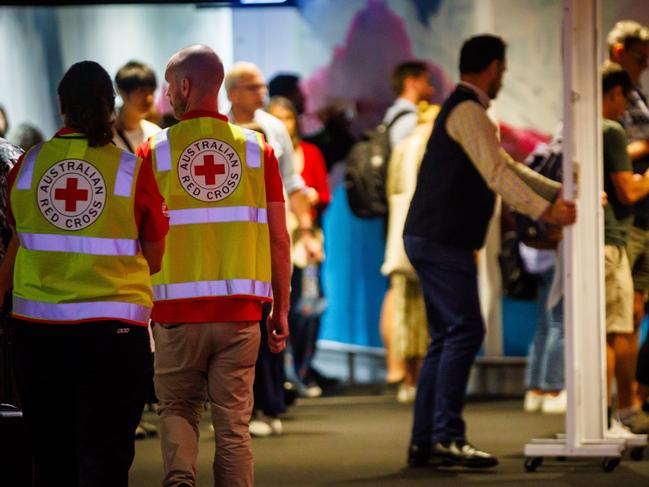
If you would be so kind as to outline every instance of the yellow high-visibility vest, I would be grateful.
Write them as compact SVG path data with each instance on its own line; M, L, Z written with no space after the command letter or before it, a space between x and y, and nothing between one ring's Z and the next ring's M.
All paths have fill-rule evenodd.
M81 133L55 137L31 149L25 156L10 194L11 207L16 221L16 231L20 244L14 269L13 314L22 319L68 322L98 319L113 319L146 325L152 309L152 289L148 265L140 249L134 213L135 188L142 160L111 145L93 148L88 146L87 140Z
M153 168L161 192L169 207L170 227L161 271L153 277L154 301L162 301L233 296L264 300L271 300L271 262L264 171L264 157L263 140L260 134L211 117L201 117L183 121L155 135L151 140Z

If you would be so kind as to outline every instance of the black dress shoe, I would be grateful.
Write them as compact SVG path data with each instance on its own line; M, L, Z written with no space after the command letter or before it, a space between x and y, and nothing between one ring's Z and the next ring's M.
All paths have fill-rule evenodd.
M453 441L449 442L443 442L435 443L432 448L430 453L431 461L444 466L463 466L473 468L488 468L498 466L498 461L496 457L486 452L478 450L466 441Z
M408 465L411 467L422 467L428 465L430 460L430 456L431 450L430 445L423 445L411 444L408 451Z

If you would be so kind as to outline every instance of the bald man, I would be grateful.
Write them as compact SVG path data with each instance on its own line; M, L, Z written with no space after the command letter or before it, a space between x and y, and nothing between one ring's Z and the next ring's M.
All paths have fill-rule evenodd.
M229 117L232 122L239 125L255 123L260 126L277 155L280 172L286 193L289 199L291 212L295 215L299 230L298 234L311 261L320 262L323 257L321 243L315 238L311 212L311 205L305 192L306 186L300 174L295 172L293 158L293 145L290 137L283 123L278 119L262 109L266 101L268 89L264 76L256 65L249 62L241 61L234 64L225 77L225 87L231 106Z
M214 464L214 486L251 486L253 482L252 456L248 423L252 409L252 386L260 336L259 323L264 303L273 301L273 312L267 321L268 347L275 353L283 351L288 334L287 318L290 275L289 239L286 229L282 182L273 150L258 133L229 123L226 117L218 112L217 95L224 76L223 66L218 56L207 46L195 45L179 51L168 62L165 77L169 85L166 93L179 123L161 132L137 149L137 153L151 161L160 189L168 203L171 229L167 240L168 250L154 284L155 385L160 404L162 454L165 472L163 487L194 486L198 448L198 427L205 399L209 400L216 441Z

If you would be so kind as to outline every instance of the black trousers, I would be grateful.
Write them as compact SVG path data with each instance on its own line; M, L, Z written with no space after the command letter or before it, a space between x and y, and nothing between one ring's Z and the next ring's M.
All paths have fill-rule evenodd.
M262 318L260 322L261 337L259 354L255 368L255 376L253 388L254 400L254 411L261 411L268 416L275 417L286 411L287 407L285 402L284 389L285 376L284 369L284 352L280 353L272 353L268 347L268 335L266 327L266 322L271 310L271 304L265 304L263 310Z
M78 324L39 324L16 320L16 377L34 458L34 487L119 487L128 485L128 472L134 457L134 431L140 419L145 401L146 389L152 374L149 339L146 328L117 321L101 321Z
M404 239L406 252L420 280L424 295L431 342L423 362L417 387L411 443L424 446L436 442L465 440L465 424L463 416L467 383L472 365L483 341L485 331L479 303L476 263L471 250L439 244L420 237L406 235Z

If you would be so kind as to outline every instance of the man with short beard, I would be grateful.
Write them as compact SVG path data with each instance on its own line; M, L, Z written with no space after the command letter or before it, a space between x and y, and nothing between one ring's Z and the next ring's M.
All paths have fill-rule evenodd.
M416 396L414 422L408 457L410 466L424 466L430 463L484 468L498 465L497 458L475 448L467 441L462 413L469 373L485 333L478 295L475 252L482 247L498 194L519 212L556 225L570 225L576 220L575 203L561 198L559 184L541 176L515 161L500 147L496 127L485 112L499 91L506 66L504 42L498 36L482 35L467 40L462 47L459 64L461 81L441 107L423 159L404 230L404 242L407 254L422 284L431 340L420 374Z
M195 486L196 482L199 425L205 400L209 400L216 443L214 463L214 486L248 487L253 484L252 452L248 423L252 410L252 389L260 340L259 323L264 303L273 303L272 313L267 321L268 347L273 354L283 351L288 334L287 316L289 303L290 255L281 178L273 151L257 132L229 124L226 116L218 112L218 92L224 77L223 65L218 56L206 45L194 45L179 51L168 61L165 77L169 85L166 93L179 123L159 133L137 149L144 159L152 161L157 182L169 205L170 227L167 252L160 273L153 281L154 294L155 384L160 406L162 451L165 473L163 487Z

